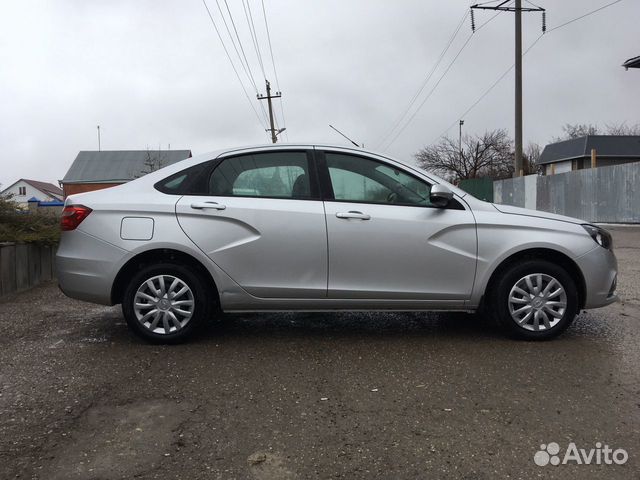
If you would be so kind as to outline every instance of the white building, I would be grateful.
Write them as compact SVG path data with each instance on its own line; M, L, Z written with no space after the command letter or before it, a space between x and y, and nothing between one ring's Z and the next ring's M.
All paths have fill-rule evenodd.
M46 202L63 200L63 193L60 188L50 183L25 179L20 179L2 191L0 195L5 196L11 195L11 200L23 207L27 207L30 199L34 198L40 201Z

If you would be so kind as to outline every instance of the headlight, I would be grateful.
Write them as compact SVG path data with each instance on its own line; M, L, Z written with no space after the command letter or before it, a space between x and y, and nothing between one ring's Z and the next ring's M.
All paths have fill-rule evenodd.
M612 250L613 244L612 237L609 232L602 228L593 225L587 224L583 224L582 226L595 242L604 248Z

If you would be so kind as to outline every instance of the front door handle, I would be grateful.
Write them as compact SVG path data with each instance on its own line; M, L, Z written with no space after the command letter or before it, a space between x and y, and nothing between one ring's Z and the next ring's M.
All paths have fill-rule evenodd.
M347 212L342 212L336 213L336 217L338 218L345 219L351 219L370 220L371 216L367 214L365 214L359 211L351 211Z
M226 209L226 205L220 204L216 202L195 202L191 204L191 208L194 209L200 209L198 210L207 209L224 210Z

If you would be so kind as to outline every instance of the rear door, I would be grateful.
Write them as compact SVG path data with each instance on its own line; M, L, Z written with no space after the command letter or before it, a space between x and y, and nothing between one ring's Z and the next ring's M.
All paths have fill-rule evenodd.
M312 155L305 151L279 150L239 155L223 159L212 172L208 181L208 195L184 195L176 205L178 220L184 231L202 251L250 294L264 298L326 298L327 284L327 250L326 227L323 204L319 199L319 189Z
M475 276L477 243L475 222L472 213L455 199L447 209L431 207L428 199L431 185L396 166L364 156L333 152L326 152L319 155L324 187L330 189L325 202L329 251L328 298L408 300L432 301L434 306L461 306L470 296Z

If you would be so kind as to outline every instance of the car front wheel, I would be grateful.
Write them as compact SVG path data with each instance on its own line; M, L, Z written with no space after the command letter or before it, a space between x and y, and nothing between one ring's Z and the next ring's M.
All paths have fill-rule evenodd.
M130 328L137 334L147 340L157 343L177 343L184 340L194 332L207 318L210 310L207 299L205 284L199 276L182 265L168 263L147 266L143 268L131 279L124 293L122 308L124 316Z
M494 285L494 290L490 292L492 312L509 332L520 338L534 340L548 339L558 335L568 328L575 318L578 308L578 295L575 283L567 271L560 266L547 261L534 259L513 265L506 270L502 276Z

